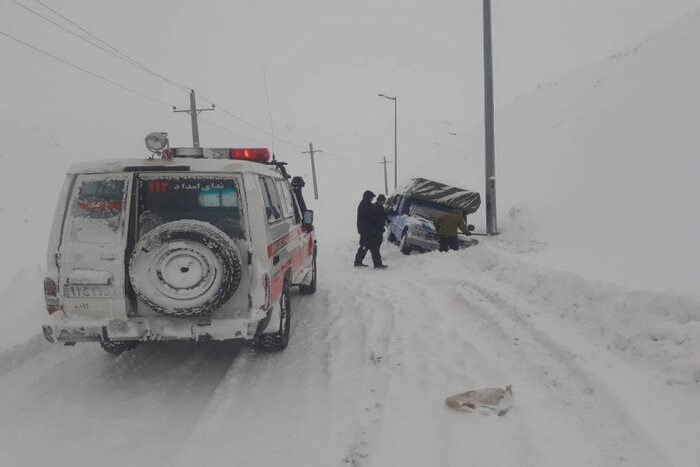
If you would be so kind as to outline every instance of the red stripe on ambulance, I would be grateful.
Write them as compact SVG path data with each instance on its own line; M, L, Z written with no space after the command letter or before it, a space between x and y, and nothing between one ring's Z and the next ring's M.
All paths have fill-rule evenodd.
M281 237L273 242L267 246L268 257L272 257L272 256L283 248L294 239L298 237L302 231L298 228Z

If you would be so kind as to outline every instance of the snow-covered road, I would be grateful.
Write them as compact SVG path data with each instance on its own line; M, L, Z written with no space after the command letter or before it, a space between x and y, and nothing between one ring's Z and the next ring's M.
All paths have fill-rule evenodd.
M403 256L391 245L382 246L389 271L351 268L354 244L346 238L334 244L320 242L318 292L311 297L294 294L292 340L284 354L266 355L234 343L164 343L142 346L117 358L102 352L98 345L50 346L39 335L0 354L0 454L2 465L25 466L56 462L60 465L413 466L520 466L603 465L658 466L699 465L700 447L696 441L700 424L699 381L700 312L697 305L678 297L628 291L531 265L503 250L518 250L518 244L504 239L485 239L480 246L456 253ZM504 416L452 412L443 404L446 397L468 389L513 384L513 408Z

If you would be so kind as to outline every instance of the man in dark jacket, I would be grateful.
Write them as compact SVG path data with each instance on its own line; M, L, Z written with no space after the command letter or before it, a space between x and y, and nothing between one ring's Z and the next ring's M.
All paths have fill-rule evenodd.
M439 217L434 223L437 232L439 237L439 251L458 250L458 229L462 231L465 235L470 236L471 234L464 220L463 212L459 209L456 209L451 212Z
M378 254L383 238L387 217L384 205L386 198L383 194L380 194L372 205L372 225L370 251L376 247ZM375 268L380 268L384 269L388 267L382 263L378 267L375 263Z
M367 266L362 263L368 250L371 252L373 262L375 268L384 268L379 251L379 244L376 243L374 234L375 226L375 211L372 205L371 201L375 196L373 192L368 190L364 192L362 201L359 203L357 211L357 229L360 236L359 247L355 257L354 266L359 267Z
M380 194L372 205L372 211L373 215L372 219L373 229L373 234L378 243L381 244L383 240L383 235L387 218L386 212L384 206L386 199L385 195Z

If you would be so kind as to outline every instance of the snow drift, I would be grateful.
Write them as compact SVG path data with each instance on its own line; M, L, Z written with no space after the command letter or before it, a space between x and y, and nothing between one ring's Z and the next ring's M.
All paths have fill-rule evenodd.
M532 259L597 280L609 281L645 289L698 295L697 270L700 263L700 217L695 214L700 196L700 160L697 156L697 113L700 106L700 64L696 58L700 43L700 17L696 15L684 19L669 29L654 34L626 50L546 84L497 111L497 166L500 227L506 237L528 238L547 244ZM482 154L481 136L478 129L472 133L472 145L467 155ZM444 171L455 162L445 154L435 170Z

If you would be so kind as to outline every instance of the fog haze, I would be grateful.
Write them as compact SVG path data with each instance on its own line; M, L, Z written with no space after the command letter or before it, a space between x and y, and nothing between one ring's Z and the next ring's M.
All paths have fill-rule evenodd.
M268 131L270 127L262 69L266 70L275 134L303 146L311 140L330 151L344 155L374 159L393 152L391 104L375 96L379 92L399 96L400 148L409 161L421 158L422 143L411 130L411 124L450 122L455 131L480 120L482 113L482 1L378 1L334 2L305 0L294 2L265 1L195 2L181 0L169 2L45 2L49 6L162 75L192 88L240 117ZM494 58L496 101L499 105L534 87L581 65L614 52L680 16L700 7L700 1L536 1L526 3L514 1L493 2ZM190 144L190 127L185 115L101 81L2 37L0 48L5 64L2 118L42 128L83 155L85 139L109 156L142 151L141 135L152 130L168 130L174 145ZM0 6L0 30L95 73L173 105L187 106L187 94L89 45L8 0ZM212 122L253 138L246 142L271 145L268 136L218 111L205 115ZM203 123L201 127L202 144L228 146L236 136ZM23 5L66 25L35 1L23 0ZM297 155L299 148L277 141L277 153L287 150Z

